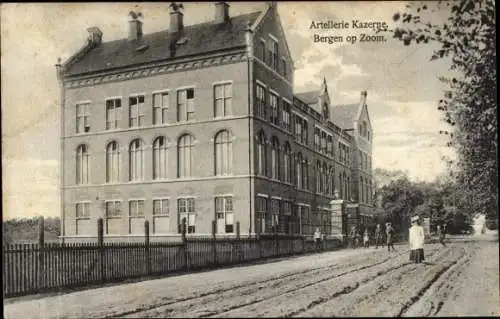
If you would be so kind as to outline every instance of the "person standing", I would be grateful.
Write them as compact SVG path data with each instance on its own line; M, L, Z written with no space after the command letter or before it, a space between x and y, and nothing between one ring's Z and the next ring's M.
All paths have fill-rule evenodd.
M366 227L364 233L363 237L363 241L364 245L365 248L369 248L369 239L368 230Z
M351 248L356 248L356 241L357 233L356 228L357 227L353 226L352 225L350 234L351 242Z
M425 237L424 230L420 224L420 220L418 216L411 217L411 223L412 225L409 231L410 256L410 261L416 263L422 263L424 260L424 249L423 251Z
M388 251L390 252L392 247L393 252L394 251L396 251L393 245L393 241L394 239L393 237L395 232L393 228L391 223L387 223L386 227L387 245Z
M375 236L375 248L377 249L379 245L383 245L382 242L382 229L380 224L377 224L376 226L375 233L374 238Z
M318 227L315 230L314 235L314 239L317 251L321 249L321 233Z
M443 228L439 225L437 226L437 230L439 241L441 244L441 245L446 247L446 245L444 241L445 239L445 233Z

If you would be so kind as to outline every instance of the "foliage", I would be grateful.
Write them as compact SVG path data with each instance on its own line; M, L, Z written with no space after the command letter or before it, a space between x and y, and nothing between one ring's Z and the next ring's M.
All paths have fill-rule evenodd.
M19 218L3 221L3 238L4 244L27 242L37 242L39 238L39 217L32 217L30 218ZM44 220L44 231L45 241L55 241L60 234L60 218L58 217L52 218L47 216Z
M393 37L402 41L404 45L433 43L438 45L438 49L434 51L431 60L447 58L451 60L451 70L460 76L440 78L448 87L439 103L438 109L442 112L445 122L450 125L450 129L441 133L449 136L448 146L453 147L458 155L452 169L457 172L452 176L457 180L456 192L461 194L463 199L457 203L470 214L485 214L491 218L498 217L497 124L496 40L495 5L494 0L459 0L461 1L409 3L406 12L393 14L394 21L402 23L392 31ZM436 11L449 13L448 19L443 23L432 22L432 16Z

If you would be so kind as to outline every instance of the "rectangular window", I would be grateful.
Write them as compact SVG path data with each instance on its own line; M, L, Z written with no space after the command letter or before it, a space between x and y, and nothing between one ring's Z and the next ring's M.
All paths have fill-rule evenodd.
M268 47L269 53L269 58L268 63L275 71L279 71L278 67L279 63L278 54L278 43L273 39L269 39L268 46L269 44L269 49Z
M327 139L326 132L322 131L321 132L321 149L319 150L325 154L327 154Z
M266 45L265 40L261 39L258 45L257 53L257 57L264 62L266 62Z
M195 113L194 98L195 96L193 87L188 89L184 89L177 91L177 121L187 121L195 119Z
M327 140L327 153L329 156L333 156L334 152L333 151L333 137L330 135L328 135Z
M271 199L271 218L269 221L269 223L271 227L271 232L279 231L278 230L279 225L280 207L280 200L278 199Z
M320 131L319 128L315 128L314 133L314 144L316 152L321 150L321 143L320 139L321 139L320 135Z
M278 98L275 94L271 93L269 95L269 103L271 111L270 117L271 123L276 124L274 125L279 125L278 108Z
M264 118L266 117L266 106L265 108L266 101L265 88L262 86L257 84L256 89L256 106L255 115L259 117Z
M118 123L120 119L121 111L121 99L108 99L110 100L106 100L106 130L119 128L118 127Z
M219 84L214 86L214 117L224 117L232 114L232 83L227 83L225 84Z
M308 145L308 124L307 120L303 120L303 126L301 142L305 145Z
M264 233L269 232L268 227L269 227L266 221L268 213L267 210L267 198L263 197L256 197L255 212L256 217L255 217L257 222L256 231L260 233Z
M153 125L157 125L166 124L167 122L167 115L169 107L169 94L168 92L164 92L162 93L157 93L153 94Z
M287 75L287 62L285 58L282 58L282 73L285 78Z
M76 105L76 133L85 133L90 132L90 103L82 103Z
M142 95L138 96L134 96L129 98L129 127L140 127L144 125L144 97L145 96Z
M217 233L234 233L235 229L234 228L234 220L233 203L232 196L226 196L222 197L215 197L215 207L217 222Z
M90 217L90 203L86 202L82 202L84 203L77 203L76 206L76 219L89 219Z
M130 200L129 203L129 234L144 234L144 200Z
M282 126L286 131L290 131L291 126L290 125L290 108L291 110L290 104L285 101L283 101L282 118Z
M178 232L182 234L182 222L185 217L186 219L187 233L195 233L196 226L195 198L182 198L178 200Z
M105 204L105 219L106 217L105 232L107 234L120 234L121 230L122 223L121 219L122 215L121 206L121 201L106 201Z
M76 210L75 214L76 218L75 233L77 235L81 235L89 231L90 230L89 225L90 227L90 203L86 202L81 202L83 203L76 203Z
M170 224L169 203L169 199L154 199L153 202L153 233L158 234L163 234L170 233Z
M283 209L282 220L283 220L282 227L281 227L284 233L289 234L291 233L294 228L292 224L292 206L291 202L283 201L282 205Z
M302 142L302 138L303 122L302 118L296 115L294 116L294 120L295 136L296 140Z

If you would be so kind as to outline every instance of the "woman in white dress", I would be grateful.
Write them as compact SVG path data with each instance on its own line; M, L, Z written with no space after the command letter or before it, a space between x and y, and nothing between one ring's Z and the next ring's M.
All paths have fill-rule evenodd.
M410 261L416 263L422 263L424 260L424 249L423 251L425 237L423 228L420 224L420 220L418 216L411 217L411 223L412 225L409 231L410 256Z

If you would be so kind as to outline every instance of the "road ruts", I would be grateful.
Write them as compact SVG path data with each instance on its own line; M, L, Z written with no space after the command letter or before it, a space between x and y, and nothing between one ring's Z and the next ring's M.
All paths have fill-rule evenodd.
M389 261L394 255L387 255L373 250L363 254L354 255L348 259L342 259L324 267L310 268L306 270L289 274L286 274L264 280L247 283L243 285L236 285L219 290L200 295L154 305L122 313L114 313L113 316L136 318L141 317L194 317L207 316L219 313L250 304L261 302L267 297L273 296L277 294L277 289L281 289L294 290L299 286L307 286L347 273L374 266ZM319 257L312 254L311 258ZM282 290L278 294L284 292Z

